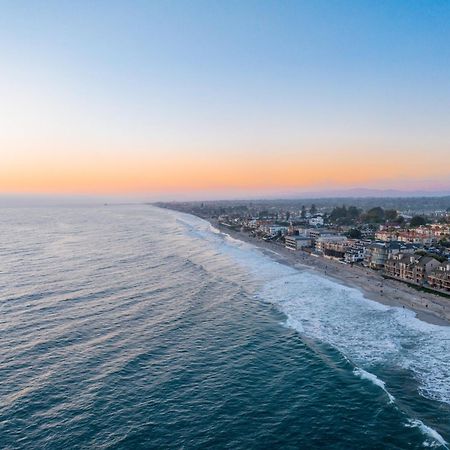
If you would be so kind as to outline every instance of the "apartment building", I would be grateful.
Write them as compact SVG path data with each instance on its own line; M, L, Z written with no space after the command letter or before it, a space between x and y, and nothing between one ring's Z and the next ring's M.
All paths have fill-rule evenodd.
M406 282L421 285L425 284L428 280L429 274L440 265L439 261L432 257L428 256L422 256L404 253L397 253L389 256L385 263L384 269L384 273L388 276L399 279Z
M441 264L437 267L431 271L431 272L428 276L428 283L431 288L443 291L450 292L450 262L446 262Z
M311 239L305 236L297 235L288 235L286 236L285 237L285 247L292 250L299 250L311 246Z

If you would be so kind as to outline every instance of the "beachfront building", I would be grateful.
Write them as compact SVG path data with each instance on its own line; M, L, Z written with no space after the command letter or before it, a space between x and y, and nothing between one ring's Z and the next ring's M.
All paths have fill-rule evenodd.
M303 235L304 234L311 239L311 245L313 248L316 247L316 243L318 239L322 237L323 238L339 236L338 232L334 230L330 229L318 228L310 228L305 230L304 231Z
M258 227L258 231L262 232L264 234L272 237L281 236L287 234L289 230L289 227L280 225L273 224L272 222L268 221L269 222L261 223Z
M331 252L332 247L330 247L330 244L341 244L345 242L348 240L346 236L338 235L333 234L335 235L322 235L315 240L315 249L317 253L325 254L325 249L329 247Z
M370 268L377 270L383 269L388 258L399 253L405 253L412 254L420 248L416 245L403 243L398 241L385 242L377 241L368 245L364 260L364 265Z
M368 244L361 240L352 240L350 246L347 250L344 255L344 261L348 264L352 264L363 261L366 253L367 245Z
M369 245L368 244L366 255L364 261L364 265L372 269L378 270L383 268L386 261L388 257L388 244L385 242L375 242Z
M400 253L391 255L385 263L384 271L385 275L413 284L422 285L427 282L429 274L440 265L439 261L432 257L428 256L422 256L411 254Z
M268 231L271 236L275 236L279 235L279 236L287 234L288 230L288 226L272 225L268 227Z
M342 240L338 241L333 241L323 242L322 247L322 252L325 257L341 260L344 260L345 254L350 249L351 243L347 240Z
M442 291L450 292L450 261L445 263L441 264L437 267L431 271L431 272L428 276L428 282L431 288L436 289Z
M292 250L300 250L311 246L311 239L305 236L297 235L287 235L289 236L285 236L285 247Z

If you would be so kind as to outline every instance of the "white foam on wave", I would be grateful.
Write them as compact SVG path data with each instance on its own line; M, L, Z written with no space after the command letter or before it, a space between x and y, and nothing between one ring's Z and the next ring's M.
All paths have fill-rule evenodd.
M353 371L354 374L360 378L371 382L375 385L379 387L387 394L389 401L389 403L394 403L395 399L395 397L386 389L385 382L380 379L374 374L366 371L360 368L355 368Z
M287 317L286 325L309 337L323 341L333 346L360 368L368 369L375 364L391 365L396 364L399 368L411 371L418 382L420 394L428 398L450 404L450 357L450 328L426 323L416 318L414 312L400 308L387 306L368 299L358 290L340 284L307 269L297 269L278 263L250 244L238 241L214 230L209 223L193 216L184 215L183 220L188 226L201 234L197 236L208 241L210 245L231 258L257 280L260 287L258 297L263 301L276 305Z
M215 246L219 246L224 253L236 254L236 251L241 252L238 259L248 259L248 255L244 252L256 253L258 252L257 247L249 243L237 239L215 227L211 223L192 215L177 212L176 221L184 226L191 236L195 236L207 241Z
M450 372L450 327L443 327L423 322L416 318L412 311L387 306L367 299L362 293L307 271L298 271L279 278L275 277L265 283L260 292L260 298L277 305L288 317L288 324L300 332L310 337L319 339L333 346L346 355L360 367L366 368L376 364L391 364L395 361L399 368L412 371L419 384L419 392L425 397L450 404L450 380L448 376Z
M285 324L287 327L292 328L300 332L304 331L303 330L303 327L301 321L297 320L293 317L288 317Z
M444 448L448 449L448 444L442 436L434 429L424 424L421 420L417 419L408 419L408 422L404 425L407 427L415 427L419 428L422 433L427 437L432 439L431 441L427 440L424 442L424 446L431 447L443 446Z

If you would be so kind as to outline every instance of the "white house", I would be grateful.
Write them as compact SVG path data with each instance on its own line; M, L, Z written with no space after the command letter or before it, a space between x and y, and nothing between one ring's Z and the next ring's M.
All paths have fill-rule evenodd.
M324 220L322 215L321 214L317 214L313 216L308 220L309 225L314 226L323 226L324 224Z

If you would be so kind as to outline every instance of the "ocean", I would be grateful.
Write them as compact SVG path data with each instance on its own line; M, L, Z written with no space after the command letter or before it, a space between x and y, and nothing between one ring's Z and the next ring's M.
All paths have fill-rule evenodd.
M336 283L306 268L295 269L282 265L253 246L233 239L199 218L146 205L115 206L8 208L0 209L0 449L292 449L390 449L449 448L450 434L450 328L420 322L411 311L384 306L364 298L360 292Z

